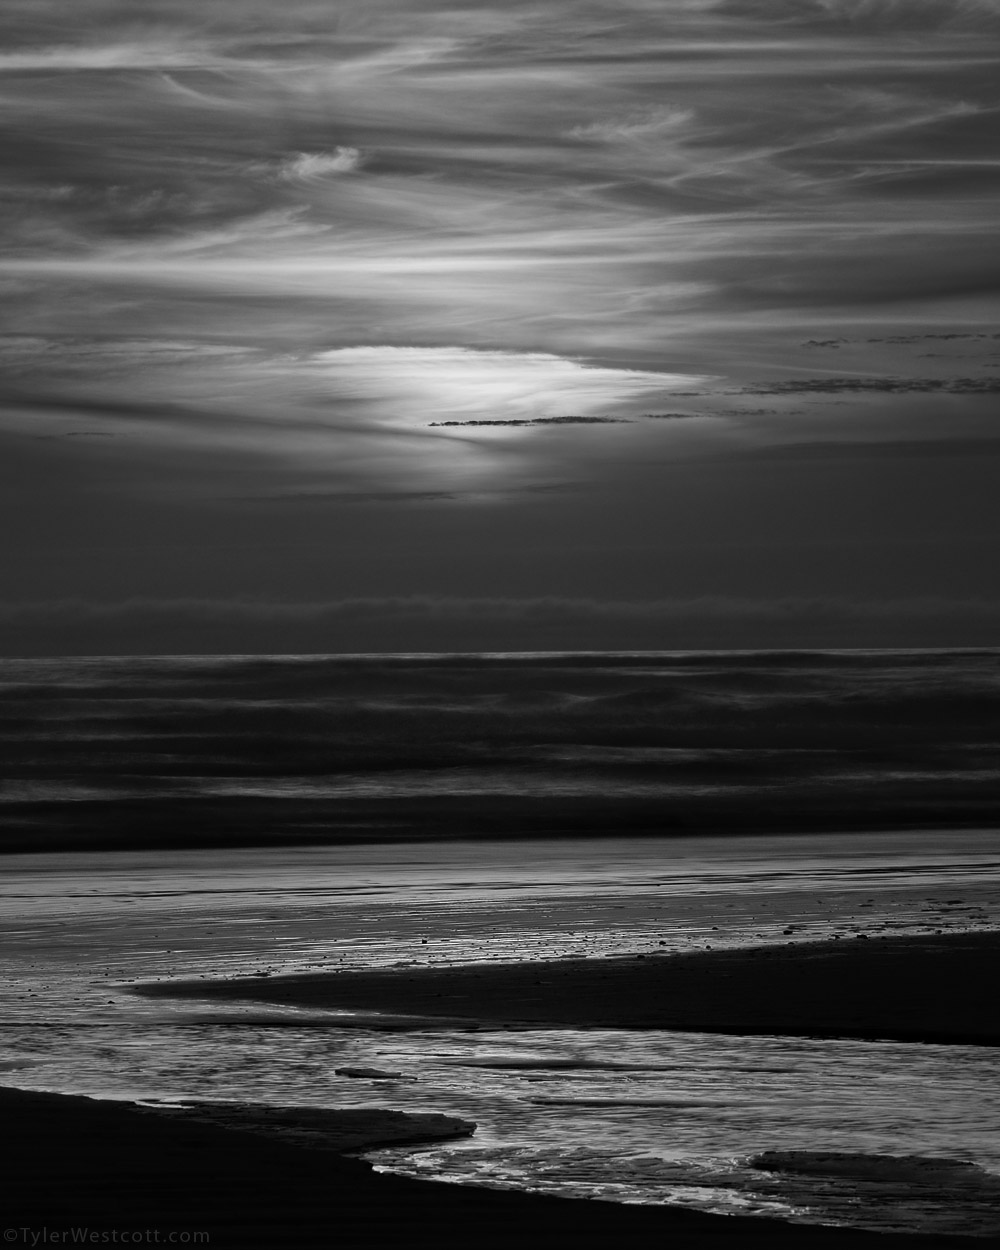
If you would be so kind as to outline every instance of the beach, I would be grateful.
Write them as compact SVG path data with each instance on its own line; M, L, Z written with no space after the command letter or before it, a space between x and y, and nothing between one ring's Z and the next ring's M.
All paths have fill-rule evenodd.
M6 1164L4 1215L8 1244L35 1245L29 1234L48 1234L49 1244L70 1243L74 1230L134 1244L196 1244L239 1250L280 1250L284 1247L384 1247L417 1241L430 1246L506 1246L516 1238L524 1246L646 1244L648 1240L692 1250L714 1247L818 1246L832 1250L985 1249L988 1239L880 1235L841 1229L794 1226L771 1220L711 1216L677 1209L632 1207L428 1183L375 1174L365 1162L201 1124L181 1123L121 1104L3 1089L0 1100L7 1138L18 1145Z
M485 965L160 983L137 988L140 995L245 1000L312 1008L369 1011L395 1018L411 1016L496 1026L650 1029L900 1041L958 1045L1000 1046L1000 1008L990 988L1000 981L1000 936L997 932L855 939L682 954L649 953L595 960L571 959L502 965Z
M0 1054L4 1082L32 1095L89 1095L88 1101L46 1103L78 1153L26 1153L17 1165L50 1177L38 1211L60 1191L93 1223L79 1142L98 1143L100 1117L145 1108L129 1125L157 1176L160 1135L214 1129L251 1150L283 1147L334 1161L345 1150L362 1154L375 1210L402 1180L446 1204L485 1194L513 1214L528 1197L561 1200L552 1210L608 1209L625 1222L672 1219L730 1236L750 1218L754 1237L776 1222L805 1244L828 1225L847 1235L902 1234L988 1238L1000 1233L996 1020L997 892L993 834L947 833L701 839L446 843L233 851L100 853L7 857L3 896L3 970L10 983ZM113 1191L109 1209L139 1212L133 1194L161 1184L154 1176ZM31 1101L4 1113L13 1134L32 1122ZM307 1237L311 1207L296 1199L298 1216ZM119 1167L108 1155L100 1170L113 1180ZM10 1193L31 1193L15 1176Z
M0 1091L5 1136L12 1149L5 1170L4 1220L9 1244L59 1244L72 1241L207 1244L239 1250L278 1250L285 1247L386 1247L415 1241L432 1246L603 1246L653 1244L682 1248L789 1246L855 1250L1000 1246L1000 1238L881 1233L693 1211L671 1206L635 1206L435 1183L376 1173L367 1162L340 1154L406 1136L396 1122L387 1137L384 1113L283 1113L277 1131L255 1129L252 1109L240 1128L126 1103L7 1089ZM274 1002L433 1014L454 1010L459 993L465 1019L526 1025L554 1019L660 1028L677 1019L743 1032L755 1032L766 1020L801 1033L831 1028L816 1005L826 997L836 1004L850 982L863 1010L858 1030L906 1032L912 1042L935 1041L954 1002L952 986L960 970L964 989L988 991L1000 944L1000 934L853 943L675 956L659 960L619 959L468 969L229 981L144 987L141 993L239 997ZM985 1044L998 1038L996 1001L982 991L976 1007L949 1025ZM889 975L909 993L921 989L904 1025L898 1013L903 992L878 1015L876 991ZM730 981L724 1011L715 998L724 980L745 976L740 993ZM326 1118L329 1141L317 1140L316 1126ZM440 1117L439 1132L467 1130ZM747 1015L748 996L763 996ZM649 1003L654 986L661 1005ZM670 1007L668 991L682 1000ZM867 966L873 978L857 980Z
M664 1208L633 1207L429 1183L375 1174L365 1162L203 1124L181 1122L115 1102L3 1090L0 1099L7 1141L16 1144L5 1167L4 1225L7 1245L72 1243L74 1229L99 1243L152 1244L200 1244L228 1250L279 1250L330 1246L376 1248L416 1243L429 1246L582 1246L662 1244L678 1248L812 1246L841 1250L985 1249L985 1239L872 1235L849 1230L793 1226L769 1220L720 1217Z

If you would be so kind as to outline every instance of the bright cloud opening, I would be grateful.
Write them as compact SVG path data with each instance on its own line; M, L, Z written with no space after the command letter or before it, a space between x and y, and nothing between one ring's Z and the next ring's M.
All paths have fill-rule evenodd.
M333 394L338 398L379 403L377 418L392 424L450 420L526 419L581 414L598 414L617 409L631 400L644 399L697 385L705 379L682 375L592 366L549 353L521 353L452 347L436 348L365 346L339 349L322 354L318 360L329 377Z

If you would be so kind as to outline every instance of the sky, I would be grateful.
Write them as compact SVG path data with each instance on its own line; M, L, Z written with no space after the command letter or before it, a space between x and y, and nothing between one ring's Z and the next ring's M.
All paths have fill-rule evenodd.
M984 645L1000 638L999 566L1000 209L1000 0L142 0L5 0L0 13L0 655Z

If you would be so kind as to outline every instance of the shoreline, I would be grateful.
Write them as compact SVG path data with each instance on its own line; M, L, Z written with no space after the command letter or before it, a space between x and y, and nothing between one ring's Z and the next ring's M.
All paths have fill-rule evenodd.
M446 1021L450 1027L524 1027L621 1028L1000 1047L1000 1002L989 988L1000 982L1000 931L975 932L858 938L679 953L644 953L595 959L575 958L524 963L385 969L213 980L152 982L127 987L136 996L242 1001L321 1010L373 1012L393 1017L393 1027L405 1027L405 1017Z
M170 1233L208 1233L206 1244L231 1250L376 1250L417 1240L436 1249L512 1244L606 1250L607 1245L666 1245L671 1250L810 1250L983 1250L1000 1246L1000 1238L949 1234L887 1233L753 1216L716 1215L671 1205L646 1206L477 1187L380 1173L354 1154L395 1142L417 1145L473 1132L471 1123L440 1115L360 1107L344 1110L194 1102L178 1109L0 1088L0 1110L12 1150L4 1203L7 1227L17 1230L155 1230L164 1244ZM989 994L1000 958L1000 931L798 943L731 950L507 964L157 983L129 987L139 996L272 1003L312 1009L309 1025L342 1028L346 1021L318 1016L329 1008L395 1012L395 1027L422 1027L427 1018L445 1027L681 1028L709 1032L783 1032L793 1036L886 1036L913 1042L1000 1045L1000 1013Z
M1000 1245L1000 1239L953 1235L885 1234L821 1225L794 1224L763 1217L710 1215L672 1206L638 1206L439 1183L374 1172L370 1164L317 1146L116 1102L0 1087L0 1108L9 1142L16 1143L5 1168L4 1220L9 1244L32 1245L43 1231L49 1243L73 1242L72 1230L85 1230L92 1238L143 1243L206 1244L221 1250L328 1250L329 1246L373 1250L416 1240L431 1247L507 1246L517 1238L527 1247L555 1245L605 1249L608 1245L666 1244L673 1250L764 1250L775 1245L836 1250L983 1250Z

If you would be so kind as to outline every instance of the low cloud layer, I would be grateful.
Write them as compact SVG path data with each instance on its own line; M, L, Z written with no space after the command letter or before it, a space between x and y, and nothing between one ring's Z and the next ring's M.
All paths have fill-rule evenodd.
M853 600L840 598L751 599L715 596L637 601L559 598L507 599L413 596L292 603L233 600L129 600L102 604L80 600L8 604L0 606L0 643L7 655L208 653L225 654L286 651L306 653L480 650L587 650L921 646L990 645L1000 624L1000 599L951 600L943 598Z

